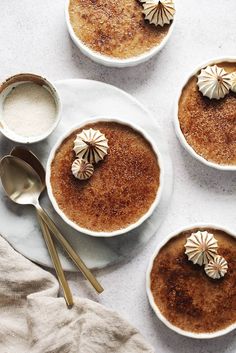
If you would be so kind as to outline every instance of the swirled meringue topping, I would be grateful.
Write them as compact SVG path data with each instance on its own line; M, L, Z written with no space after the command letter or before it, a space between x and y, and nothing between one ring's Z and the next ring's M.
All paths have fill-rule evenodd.
M192 235L191 236L187 238L187 242L184 246L186 250L185 253L188 257L188 259L194 263L199 265L208 264L214 257L217 253L218 246L217 241L214 236L213 234L209 233L206 231L199 231L195 233L190 234Z
M222 256L218 255L214 257L214 259L209 262L205 267L205 271L208 276L214 279L218 279L225 276L226 272L227 274L228 266L227 262Z
M162 27L166 24L170 24L171 20L173 20L175 12L175 9L174 2L170 0L140 0L143 4L143 12L145 16L145 19L156 26L160 25Z
M215 99L219 100L219 99L224 97L228 94L231 87L231 75L224 70L225 69L217 66L218 65L215 65L211 66L207 66L204 70L203 68L198 76L198 79L197 84L199 88L199 91L205 96L211 99Z
M74 142L74 146L73 150L75 151L77 157L83 159L87 160L90 163L96 163L104 159L104 158L107 154L108 148L109 148L108 144L108 140L106 139L105 135L100 132L99 130L95 130L91 128L87 130L83 130L81 133L77 134L76 138Z
M73 163L71 169L74 176L78 179L82 180L86 180L90 178L93 174L94 173L94 169L93 165L87 162L86 160L82 159L76 159Z
M235 94L236 92L236 72L233 72L231 75L231 89Z

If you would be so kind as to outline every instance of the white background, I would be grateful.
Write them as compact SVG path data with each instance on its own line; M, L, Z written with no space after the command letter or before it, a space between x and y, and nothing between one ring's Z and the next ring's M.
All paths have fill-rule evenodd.
M68 275L74 294L88 297L116 310L138 328L150 343L154 345L158 353L225 353L236 352L236 338L234 333L212 341L197 341L179 336L172 332L156 319L148 304L145 291L145 272L150 256L161 239L174 230L193 222L214 222L228 227L236 231L236 173L216 171L202 165L187 154L180 146L174 133L172 124L173 104L181 83L188 72L193 70L196 65L213 57L236 55L236 0L178 0L177 22L173 35L162 52L150 61L135 68L119 69L111 69L100 66L85 58L72 43L67 32L64 19L64 0L0 0L0 80L10 75L25 71L46 75L51 80L70 78L86 78L103 81L121 88L132 94L150 109L159 123L168 142L174 165L175 175L173 198L165 221L155 237L139 255L128 263L119 265L96 273L107 290L98 298L81 277L72 274Z

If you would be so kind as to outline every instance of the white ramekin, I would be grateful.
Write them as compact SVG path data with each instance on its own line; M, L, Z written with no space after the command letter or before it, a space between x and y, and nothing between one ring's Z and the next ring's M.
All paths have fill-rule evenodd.
M196 333L189 331L185 331L174 325L168 320L166 318L161 312L155 302L152 294L151 287L151 282L150 278L153 265L155 259L163 247L168 241L176 236L182 232L197 228L202 229L210 228L219 230L223 231L236 239L236 234L224 227L214 224L191 224L168 235L158 246L154 252L149 263L146 275L146 289L148 298L151 306L153 310L157 316L167 327L181 335L197 339L209 339L219 337L224 335L236 329L236 322L233 324L222 330L220 330L210 333Z
M136 228L142 224L146 220L150 217L155 209L159 203L161 196L163 187L164 169L162 159L157 147L155 143L151 137L140 127L132 123L127 120L112 118L94 117L96 118L88 119L73 127L64 135L59 139L53 148L49 156L47 165L46 170L46 182L48 194L54 208L64 221L77 231L84 233L91 236L98 237L111 237L123 234L128 232ZM86 228L83 228L68 218L65 214L59 207L53 193L50 180L51 176L51 164L54 158L55 154L57 150L65 139L67 137L74 131L90 123L100 122L99 121L117 122L128 126L137 131L149 142L153 149L157 157L160 170L160 183L155 200L154 201L147 212L136 222L132 224L127 227L114 231L110 232L103 232L93 231Z
M174 112L174 125L176 134L180 142L185 149L195 158L204 164L210 167L212 167L219 170L231 171L235 171L236 169L236 165L223 165L212 162L206 159L197 153L189 144L186 139L180 127L180 125L178 117L178 113L179 101L181 97L184 88L190 79L198 73L201 69L207 67L205 66L216 64L222 62L235 62L236 64L236 57L226 57L228 58L222 57L218 58L212 59L197 66L197 68L190 74L188 74L183 83L180 90L175 103Z
M59 95L56 88L50 81L43 77L35 74L29 73L22 73L14 75L8 78L0 84L0 130L4 136L15 142L20 143L28 144L35 143L41 141L45 139L54 131L58 124L60 120L61 112L61 103ZM40 85L46 88L51 94L55 102L56 108L56 112L55 121L50 128L45 133L35 136L31 137L27 137L23 136L17 134L13 131L5 124L2 118L3 103L5 99L12 89L18 85L24 83L28 82L32 82ZM32 113L33 116L33 110Z
M176 15L170 26L168 33L159 45L157 45L150 50L140 55L126 59L120 59L108 56L108 55L101 54L91 49L82 42L75 33L72 26L70 21L69 10L69 6L70 0L66 0L65 13L66 22L68 30L72 40L76 46L80 49L83 54L88 57L92 60L96 62L105 66L112 67L116 67L118 68L134 66L145 62L161 51L169 39L173 31L176 19Z

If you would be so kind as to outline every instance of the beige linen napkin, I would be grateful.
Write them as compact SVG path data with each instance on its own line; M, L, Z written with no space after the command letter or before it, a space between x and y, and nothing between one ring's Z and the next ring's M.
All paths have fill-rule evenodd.
M58 282L53 275L37 266L12 249L10 245L0 236L0 353L7 353L154 353L153 349L147 344L139 332L115 312L107 309L101 305L87 299L75 298L75 304L71 311L67 309L63 298L58 298Z

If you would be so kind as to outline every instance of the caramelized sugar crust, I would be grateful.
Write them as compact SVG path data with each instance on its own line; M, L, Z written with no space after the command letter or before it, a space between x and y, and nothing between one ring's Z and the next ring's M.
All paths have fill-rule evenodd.
M183 254L185 250L184 245L188 236L200 229L194 229L181 233L170 240L161 250L154 262L153 268L151 272L151 288L155 302L163 315L174 325L184 330L199 333L208 333L223 329L236 322L236 239L222 231L211 229L205 229L209 232L213 233L218 241L219 248L218 253L228 261L229 268L227 274L222 278L218 280L211 279L205 274L203 266L195 265L187 259L187 255Z
M69 7L70 20L75 33L88 47L102 54L123 59L137 56L149 50L155 46L160 44L169 31L170 25L160 26L150 25L149 22L145 21L142 12L142 4L137 0L71 0Z
M210 100L209 98L203 96L199 90L197 84L197 77L193 76L188 82L184 88L179 103L179 108L178 115L181 129L189 145L194 149L196 153L200 155L207 160L224 165L236 165L236 94L231 92L222 99L218 101L214 99ZM223 67L228 72L236 71L236 63L222 62L218 66Z
M73 147L76 134L82 131L82 129L78 129L65 139L57 151L51 167L51 182L53 194L60 208L66 215L70 219L82 227L95 231L114 231L124 228L140 219L148 210L155 199L159 186L160 170L156 156L150 144L137 131L122 124L110 122L97 122L99 123L89 124L83 127L85 129L92 128L100 130L108 138L109 148L108 154L104 160L95 165L95 171L93 175L89 180L85 181L78 180L72 175L71 166L75 158Z

